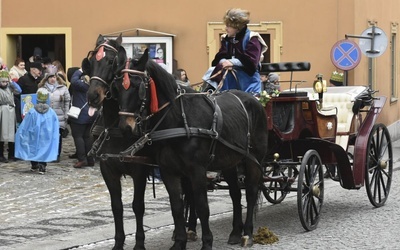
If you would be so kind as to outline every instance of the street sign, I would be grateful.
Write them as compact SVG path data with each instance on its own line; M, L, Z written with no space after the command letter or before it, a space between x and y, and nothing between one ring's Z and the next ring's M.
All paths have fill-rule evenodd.
M360 63L361 59L361 51L358 45L354 42L350 40L346 39L338 41L332 48L331 51L331 60L334 65L338 68L342 70L350 70L354 68Z
M379 56L383 54L385 51L387 47L388 43L388 39L384 31L381 29L377 27L371 27L362 32L361 37L359 38L364 37L364 39L360 39L359 42L359 46L363 54L367 56L367 57L374 58Z

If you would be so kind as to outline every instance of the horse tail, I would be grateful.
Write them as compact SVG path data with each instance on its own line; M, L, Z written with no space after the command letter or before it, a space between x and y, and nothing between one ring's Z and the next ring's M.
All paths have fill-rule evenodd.
M263 205L263 201L262 188L263 184L260 184L260 186L258 190L257 197L256 206L255 204L254 212L253 216L255 221L257 220L257 215L259 211L262 207Z

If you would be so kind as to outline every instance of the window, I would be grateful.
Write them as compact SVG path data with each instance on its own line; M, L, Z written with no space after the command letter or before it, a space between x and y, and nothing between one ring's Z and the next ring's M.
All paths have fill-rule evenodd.
M149 49L149 57L158 63L170 73L172 73L173 69L173 50L172 37L123 37L122 46L125 48L128 58L136 59L141 57L146 49ZM111 37L110 37L112 39L116 39Z

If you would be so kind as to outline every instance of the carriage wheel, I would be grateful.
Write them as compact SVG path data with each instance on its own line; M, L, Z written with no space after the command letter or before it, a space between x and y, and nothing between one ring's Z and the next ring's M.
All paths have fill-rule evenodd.
M298 209L300 220L304 229L308 231L314 230L316 228L319 221L322 207L324 194L323 171L323 166L321 160L317 151L313 150L308 150L304 156L302 160L299 174L298 179L297 195Z
M372 129L368 140L366 172L365 175L365 183L368 197L373 206L378 207L382 206L386 201L391 187L393 167L393 156L391 139L388 130L384 124L376 124Z
M281 181L270 181L269 184L263 183L262 191L264 195L264 196L270 203L274 204L278 204L282 202L285 198L288 192L284 188L288 185L287 181L286 183ZM277 165L279 166L270 166L266 167L265 175L267 176L280 177L291 177L292 173L291 169L285 166L281 166Z

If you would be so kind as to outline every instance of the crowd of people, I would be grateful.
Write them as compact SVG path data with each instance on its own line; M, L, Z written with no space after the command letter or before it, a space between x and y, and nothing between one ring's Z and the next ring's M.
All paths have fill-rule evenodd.
M16 58L14 64L9 70L0 57L0 162L5 162L21 160L30 162L31 171L37 171L41 174L45 173L48 162L60 162L62 150L63 140L69 133L68 127L70 127L75 146L76 152L68 157L77 159L73 167L78 168L95 165L94 159L86 156L93 144L90 132L91 126L96 118L96 114L90 117L87 113L86 94L89 87L88 76L84 76L81 69L76 68L69 79L60 61L42 57L42 49L36 47L32 56L26 61L21 58ZM83 112L76 117L70 117L68 113L71 105L81 108Z

